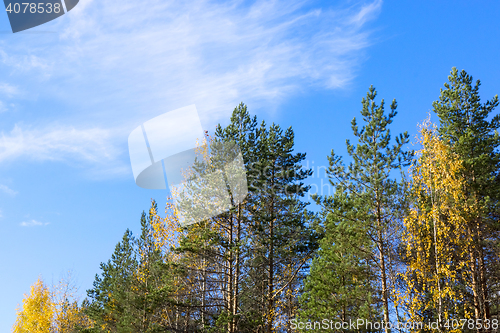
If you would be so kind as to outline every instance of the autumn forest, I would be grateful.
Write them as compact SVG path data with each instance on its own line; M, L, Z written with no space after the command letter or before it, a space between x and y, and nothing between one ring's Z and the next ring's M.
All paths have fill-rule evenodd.
M178 207L170 201L154 202L137 215L142 232L136 235L126 229L109 258L103 258L92 287L79 299L69 278L51 286L41 278L35 281L19 306L13 332L118 332L122 333L151 332L249 333L298 332L497 332L500 318L500 121L497 95L486 101L480 99L480 82L454 67L432 106L432 113L419 124L419 133L414 139L407 133L390 133L391 124L398 115L396 99L386 104L372 85L362 100L361 111L350 123L354 139L346 141L348 156L340 156L331 150L327 172L333 195L309 195L308 178L314 174L303 165L307 153L294 151L294 130L259 120L242 103L234 109L228 127L219 125L214 133L208 133L206 139L213 148L222 143L235 143L242 152L249 194L229 211L184 227L179 222ZM217 167L221 157L213 149L202 153L208 158L197 162L191 174L203 174ZM196 199L185 202L196 207Z

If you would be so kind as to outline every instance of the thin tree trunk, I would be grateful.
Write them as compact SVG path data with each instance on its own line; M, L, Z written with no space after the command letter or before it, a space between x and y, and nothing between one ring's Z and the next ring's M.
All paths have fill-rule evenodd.
M469 254L472 265L472 283L473 297L474 305L475 319L481 319L481 311L479 297L478 289L477 272L477 264L473 248L472 250L473 245L471 245L469 249ZM479 328L476 332L480 332Z
M148 291L148 278L145 279L146 287L146 289L144 301L143 310L143 321L142 326L143 324L143 329L145 332L146 328L146 320L147 322L146 313L146 303ZM149 261L149 257L147 260ZM148 271L149 273L149 268Z
M384 320L387 324L390 322L389 313L389 305L387 279L386 265L385 258L385 249L382 229L381 212L379 199L377 194L376 200L377 202L377 231L379 252L379 256L382 284L382 298L384 314ZM390 329L384 324L385 332L390 333Z
M479 261L480 285L483 307L483 320L491 320L489 300L488 286L487 282L486 269L484 259L484 252L482 243L483 241L482 233L478 222L476 225L478 237L478 245L479 253L478 257ZM490 332L487 329L486 332Z
M436 224L437 220L433 211L433 234L434 248L435 262L435 266L437 278L438 294L439 292L438 299L438 328L441 333L442 317L442 311L443 313L442 304L442 294L441 283L440 272L439 265L440 267L439 258L437 238L437 228ZM435 202L434 193L431 193L431 204L434 211Z
M271 241L269 255L268 291L268 312L267 310L268 316L268 333L270 333L273 331L274 313L273 314L274 306L274 299L273 295L274 287L274 246L273 242L274 230L274 223L273 218L271 218L270 225L270 237Z
M234 311L233 306L233 300L234 294L233 290L234 284L234 270L233 263L234 265L233 250L233 221L233 217L231 213L230 217L229 234L229 245L228 268L229 272L228 277L228 284L229 284L227 309L229 314L232 315ZM232 319L228 323L228 332L233 333L233 324Z
M238 312L239 285L240 273L240 258L241 254L240 250L241 232L241 203L238 206L238 216L236 241L238 244L236 252L235 273L235 281L233 301L233 320L232 318L233 331L236 332L237 330L236 316Z
M390 322L389 315L388 289L387 284L386 265L385 261L383 241L382 236L382 232L379 227L378 231L380 252L379 256L381 272L382 284L382 297L384 313L384 320L386 323ZM385 324L385 332L388 333L390 332L389 328Z
M201 317L202 327L204 330L205 326L205 314L206 294L206 259L204 254L203 258L202 269L202 300Z
M268 307L267 311L268 315L268 326L267 333L273 333L274 315L274 296L273 298L274 290L274 193L272 193L270 203L270 230L269 237L270 241L269 260L269 265L268 288ZM273 162L273 172L271 178L271 190L274 190L274 160Z
M441 282L439 265L440 265L438 257L439 255L437 248L437 239L436 232L437 234L436 225L436 221L434 218L433 225L434 241L435 263L435 267L437 279L437 284L439 296L438 297L438 318L439 330L441 333L442 317L442 311L443 313L442 304L442 293Z

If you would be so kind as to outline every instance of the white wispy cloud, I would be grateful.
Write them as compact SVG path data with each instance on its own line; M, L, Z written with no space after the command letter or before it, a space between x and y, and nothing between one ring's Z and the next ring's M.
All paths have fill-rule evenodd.
M379 13L381 9L382 4L382 0L377 0L375 1L362 6L361 10L355 15L351 18L351 23L361 26L366 23L366 22L375 18Z
M316 6L314 2L302 0L260 0L250 3L238 0L221 2L204 0L184 2L169 0L110 0L104 1L84 0L71 11L43 29L58 30L60 34L24 35L14 43L0 42L0 64L10 76L22 82L23 94L50 97L65 106L63 110L52 115L54 121L60 116L67 125L53 128L48 125L42 130L18 126L0 137L0 162L21 157L56 160L78 157L90 161L110 161L124 155L117 151L116 140L126 141L127 133L144 121L167 111L196 103L203 125L211 127L227 117L234 106L243 101L255 108L266 106L272 109L291 96L312 86L322 89L336 89L348 86L356 75L356 70L363 58L363 52L370 44L370 31L365 27L367 21L375 18L380 10L382 2L378 0L354 6L330 8ZM113 136L117 127L124 129L119 139Z
M70 158L75 160L84 161L95 163L107 163L105 162L116 160L120 152L113 142L116 138L116 134L110 129L95 128L79 129L63 126L52 126L42 129L34 129L30 128L24 129L17 125L8 133L1 132L0 137L0 163L3 162L21 158L28 161L33 160L54 160L58 161Z
M15 86L4 82L5 83L0 83L0 94L7 95L5 96L11 97L15 95L19 94L19 88Z
M33 219L32 220L26 221L21 222L19 225L23 227L30 227L45 226L49 224L48 222L44 223Z
M18 193L17 191L13 190L6 185L2 184L0 184L0 191L1 191L8 195L13 197L17 195Z
M2 113L11 110L15 108L15 104L8 101L15 97L19 97L21 94L20 90L18 87L8 83L2 82L0 82L0 95L2 99L1 101L0 99L0 113Z
M2 113L8 111L9 109L6 104L6 103L0 100L0 113Z

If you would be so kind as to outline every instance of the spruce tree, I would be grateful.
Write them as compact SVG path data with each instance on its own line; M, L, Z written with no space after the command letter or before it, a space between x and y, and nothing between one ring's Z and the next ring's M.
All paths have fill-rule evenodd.
M133 325L135 320L134 316L133 303L132 285L134 281L134 275L137 269L137 263L134 251L134 240L131 231L127 229L123 236L122 241L117 244L110 260L106 263L101 263L100 267L102 271L100 275L96 275L93 288L87 291L90 304L86 310L89 317L94 323L94 328L87 331L89 332L104 332L109 331L123 333L132 333L136 332Z
M86 312L94 324L92 329L82 330L86 332L157 332L165 329L180 330L184 328L182 320L172 320L171 314L178 310L179 302L175 300L176 293L180 288L175 284L175 280L183 277L176 267L176 263L171 262L165 258L157 247L153 235L152 223L157 216L157 202L153 201L148 215L142 211L141 220L141 236L136 240L128 229L124 235L122 241L118 243L110 260L106 263L101 263L101 274L96 276L93 288L87 291L88 297L84 302Z
M137 240L136 248L138 261L137 271L134 276L132 292L133 296L133 300L135 323L136 330L142 332L154 332L161 331L168 323L164 320L165 314L172 310L173 296L176 288L173 284L175 273L172 269L170 263L164 261L161 251L156 247L152 229L152 221L157 215L157 203L153 200L148 216L143 212L141 218L141 235Z

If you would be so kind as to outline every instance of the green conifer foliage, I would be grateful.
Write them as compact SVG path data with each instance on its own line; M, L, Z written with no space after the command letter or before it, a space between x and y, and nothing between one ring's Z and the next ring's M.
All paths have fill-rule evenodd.
M499 314L498 288L500 275L498 270L500 225L499 221L500 169L500 154L498 150L500 139L498 132L500 125L500 115L491 115L499 103L497 95L482 104L479 95L480 80L473 84L473 78L463 70L460 72L454 67L448 77L449 82L445 83L440 95L439 100L433 103L433 108L440 119L439 134L452 149L462 160L464 169L462 177L465 181L466 204L474 208L474 213L467 216L467 223L465 227L472 238L472 245L468 252L472 263L473 290L467 290L462 286L464 297L474 306L475 319L490 320L493 314Z
M133 244L134 240L131 231L127 229L123 237L121 242L117 244L110 260L106 263L101 263L101 274L97 275L93 284L93 288L87 291L88 296L90 303L87 309L87 313L89 317L94 323L94 327L90 332L105 332L107 331L125 333L131 333L135 332L133 324L134 320L132 285L137 267L137 263L134 251Z
M377 318L380 314L385 322L390 321L390 311L398 312L394 302L395 298L397 265L395 251L398 241L399 227L405 201L403 183L396 178L394 172L409 164L413 155L413 151L404 151L403 146L408 143L409 136L406 132L396 137L392 145L389 127L397 113L397 105L394 99L387 115L384 110L384 99L378 106L375 101L377 93L372 85L362 103L363 107L361 111L363 126L359 128L356 118L350 123L358 144L352 144L347 140L347 151L352 160L346 168L341 158L332 151L329 161L328 175L336 193L332 196L314 198L323 208L322 214L326 219L324 226L324 237L318 256L314 261L305 288L302 317L312 316L318 318L334 314L339 321L352 317L367 318ZM323 269L334 269L327 274Z

